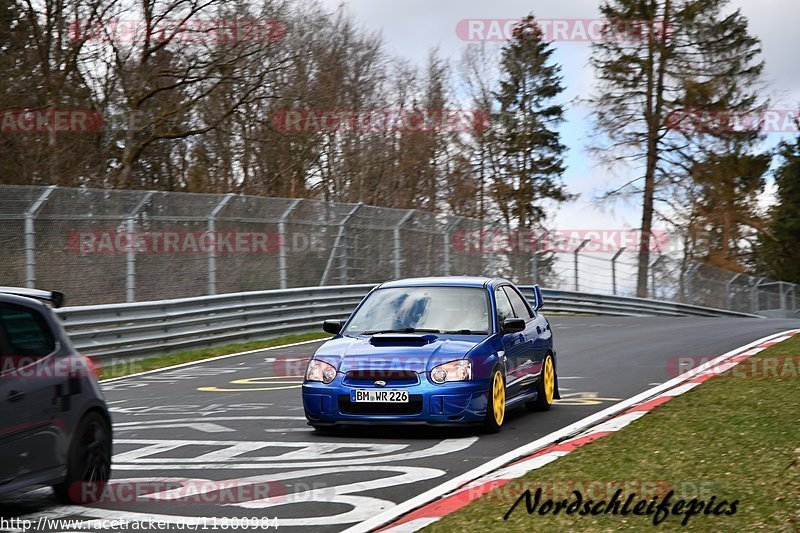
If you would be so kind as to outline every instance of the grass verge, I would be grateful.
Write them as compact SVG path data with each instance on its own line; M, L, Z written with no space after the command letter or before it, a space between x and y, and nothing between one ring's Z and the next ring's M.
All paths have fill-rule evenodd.
M622 430L590 444L487 495L426 528L425 532L482 531L635 531L652 528L655 512L650 515L579 514L553 513L555 505L544 516L540 512L547 500L575 502L577 498L571 491L579 489L585 499L610 500L617 489L623 488L622 503L632 493L638 493L634 502L658 496L658 504L673 489L672 506L680 499L713 504L710 513L691 516L683 527L684 515L669 514L659 526L658 530L719 531L800 531L800 356L800 335L765 351L662 406ZM538 487L544 489L538 507L529 515L524 498L505 521L503 516L527 488L534 496ZM739 500L734 515L713 515L724 499L728 504L719 511L730 511L732 501Z
M330 334L313 332L315 333L300 334L284 336L266 340L226 345L218 347L189 351L178 352L171 354L140 359L128 359L110 364L99 369L99 380L104 380L166 367L189 362L194 362L219 356L301 342L306 341L328 338Z

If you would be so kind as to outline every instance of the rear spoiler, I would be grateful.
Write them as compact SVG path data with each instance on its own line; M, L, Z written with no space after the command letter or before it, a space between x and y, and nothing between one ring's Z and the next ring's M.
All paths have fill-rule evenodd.
M6 287L0 286L0 294L8 294L36 299L50 303L54 308L60 308L63 304L66 296L62 293L57 291L47 291L16 287Z

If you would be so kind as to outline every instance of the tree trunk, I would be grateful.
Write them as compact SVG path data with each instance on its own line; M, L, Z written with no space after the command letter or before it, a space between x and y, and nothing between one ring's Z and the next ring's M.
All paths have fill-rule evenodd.
M647 155L641 229L641 238L638 258L637 297L648 297L648 280L650 256L649 248L652 234L652 227L654 208L655 183L659 153L658 143L662 121L664 97L664 80L667 58L669 51L666 38L659 39L651 35L649 49L647 83L647 107L646 111L647 129ZM664 6L663 21L669 21L671 16L671 0L666 0ZM658 47L658 62L656 65L655 52ZM655 23L655 12L653 19Z

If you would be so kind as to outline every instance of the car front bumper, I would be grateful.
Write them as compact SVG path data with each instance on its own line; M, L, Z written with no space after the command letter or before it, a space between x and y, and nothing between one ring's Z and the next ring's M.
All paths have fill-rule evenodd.
M419 383L412 385L394 385L390 383L380 389L374 385L356 385L344 383L344 377L339 373L334 381L327 385L319 382L305 382L302 387L303 403L306 417L311 425L396 425L459 425L483 422L488 404L489 380L475 380L467 382L455 382L438 385L428 381L425 374L419 374ZM409 400L408 404L351 403L351 392L357 389L392 390L408 390Z

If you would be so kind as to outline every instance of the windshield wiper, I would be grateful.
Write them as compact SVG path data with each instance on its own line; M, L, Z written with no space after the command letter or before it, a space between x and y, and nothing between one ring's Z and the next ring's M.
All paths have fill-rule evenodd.
M393 329L374 331L369 331L362 333L365 335L370 335L392 333L432 333L439 334L443 333L439 330L431 329L405 328L403 329Z
M451 334L472 335L484 335L489 334L485 331L476 331L468 329L460 329L462 330L445 331L444 334Z

